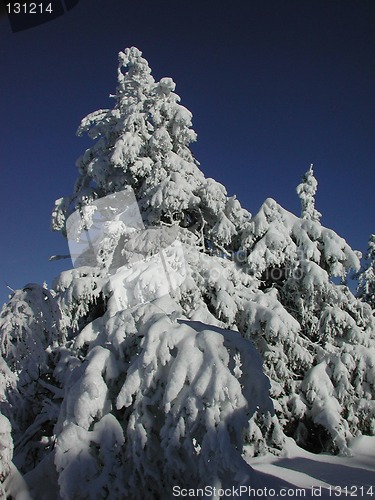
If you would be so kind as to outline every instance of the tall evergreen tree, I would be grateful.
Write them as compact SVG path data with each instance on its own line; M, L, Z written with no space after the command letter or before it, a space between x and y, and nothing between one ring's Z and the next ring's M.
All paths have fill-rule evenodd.
M297 190L302 206L302 219L290 214L272 200L267 200L257 215L251 219L235 198L228 198L224 187L211 179L205 179L188 147L196 137L191 128L191 113L179 104L173 81L165 77L157 84L152 78L147 64L137 49L131 48L120 54L119 79L114 110L94 113L82 121L79 133L87 131L94 138L100 138L93 148L88 150L79 162L79 167L86 180L77 185L99 185L104 195L123 188L128 185L134 189L146 226L178 226L180 239L185 242L184 255L187 265L187 279L173 294L187 317L235 329L255 342L265 361L265 366L272 383L272 395L277 408L277 421L266 425L260 416L251 422L249 433L250 441L259 432L263 434L261 441L277 447L282 446L279 425L289 434L297 436L300 443L310 449L323 448L338 451L345 451L347 442L356 425L346 426L342 408L337 410L336 427L332 426L327 404L320 417L315 417L316 405L306 399L302 382L313 364L322 359L316 353L327 352L322 341L322 350L316 347L317 339L328 338L335 344L341 328L349 332L347 340L365 344L373 331L373 323L368 311L363 312L349 291L333 284L331 277L340 276L343 280L349 270L359 268L358 258L343 239L319 223L321 215L315 208L316 181L311 164ZM106 117L114 115L121 125L135 122L134 112L137 117L138 127L121 128L121 134L113 133L114 123ZM312 437L317 424L326 434L318 446ZM92 175L91 163L98 166L96 175ZM106 165L102 182L100 165ZM140 89L134 100L134 87ZM120 248L128 245L119 239ZM366 430L369 425L364 423L361 429ZM69 291L62 287L64 297ZM336 401L337 393L331 397Z
M98 260L75 259L76 268L61 274L55 282L53 293L44 306L56 304L62 320L56 321L51 311L39 315L39 301L30 301L22 342L18 342L18 330L8 327L16 316L25 295L16 293L4 312L0 340L5 347L11 338L14 346L7 358L10 366L28 344L30 330L36 334L36 380L31 380L31 393L42 384L42 401L36 400L41 416L36 418L32 437L27 427L27 444L14 452L22 472L27 472L32 493L36 494L39 478L45 473L44 492L64 498L81 497L109 498L161 498L177 483L184 487L211 484L217 487L250 483L254 473L241 456L243 430L254 412L273 411L268 392L269 382L262 372L261 359L251 344L236 333L221 329L224 323L213 314L234 325L236 313L245 298L234 303L228 292L239 284L245 295L249 278L228 258L239 246L238 231L250 217L236 199L227 197L224 187L202 174L188 147L196 135L191 129L191 113L179 104L172 79L166 78L155 84L146 61L136 48L121 52L114 109L97 111L82 121L79 133L87 132L97 142L78 160L79 176L73 195L57 201L53 215L53 227L68 236L73 226L79 236L90 230L97 236L104 224L104 237L88 243L88 249L98 244L104 252ZM186 247L187 278L173 296L124 307L118 299L124 288L134 286L136 254L141 254L145 265L137 279L146 290L160 279L159 269L153 270L152 259L160 241L168 241L177 232ZM134 189L146 229L134 226L129 234L121 220L112 221L99 213L101 199L108 214L113 207L111 197ZM130 272L125 279L107 262L113 259L117 248ZM46 427L44 406L53 400L53 411ZM6 394L3 407L11 414L15 404ZM31 362L21 367L24 379L35 368ZM48 323L43 324L44 315L57 329L51 337ZM13 429L14 436L20 419L16 413Z
M164 78L155 83L148 64L138 49L133 47L119 53L118 82L114 108L96 111L82 120L77 135L88 133L89 137L98 141L76 162L80 173L72 196L57 200L52 220L53 229L66 233L66 220L72 212L100 197L123 190L129 185L134 191L146 226L166 224L187 228L200 239L202 246L221 252L223 245L228 252L235 249L235 235L245 218L249 216L234 198L228 198L224 187L212 179L205 178L188 146L196 140L196 134L191 127L192 114L179 103L180 97L174 93L175 84L171 78Z

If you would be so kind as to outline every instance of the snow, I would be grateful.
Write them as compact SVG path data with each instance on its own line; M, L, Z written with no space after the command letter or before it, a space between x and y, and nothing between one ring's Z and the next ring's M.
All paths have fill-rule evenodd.
M327 269L331 275L345 277L347 269L359 270L360 265L358 257L343 238L339 237L335 232L320 225L319 220L306 220L297 217L283 208L273 199L267 199L259 211L251 220L242 237L244 248L252 249L247 261L254 273L259 275L269 266L282 265L291 261L301 261L305 260L314 262Z
M258 496L267 497L263 492L274 488L278 494L282 488L290 489L289 496L298 496L297 489L302 488L306 490L305 497L310 498L312 487L317 488L322 487L321 498L334 498L336 490L338 497L340 490L336 487L357 487L357 497L371 499L374 493L375 461L374 451L375 443L375 437L363 436L353 440L350 447L353 456L347 457L334 456L327 454L317 454L310 453L298 447L292 439L288 438L284 447L283 455L278 457L271 454L246 459L255 472L249 485L262 490ZM52 469L51 464L45 463L39 476L35 473L27 475L29 491L35 492L38 496L30 496L24 482L23 496L19 492L15 496L15 500L28 500L32 498L51 500L55 494L54 489L47 490L47 495L43 497L43 491L39 485L47 483ZM121 439L121 435L110 434L109 445L112 439ZM329 487L331 487L331 497L329 493ZM363 487L364 495L360 494ZM343 491L340 496L346 496ZM109 421L105 421L110 428Z
M319 221L321 215L315 208L315 196L317 189L318 184L313 172L313 164L311 164L310 169L306 173L303 178L302 182L297 188L297 192L300 198L301 202L302 213L301 216L303 219Z
M279 478L286 481L295 488L303 488L307 489L307 495L311 496L311 487L322 487L321 498L331 498L335 496L347 496L336 487L352 489L353 495L362 498L371 498L375 493L375 457L374 453L375 443L375 437L363 436L353 440L350 447L351 457L341 457L324 454L316 455L303 450L297 446L294 440L288 438L285 445L283 454L280 458L270 455L249 459L248 461L255 470L269 475L273 480ZM360 487L364 488L362 496Z
M366 255L366 259L365 264L361 267L361 272L358 277L359 284L358 287L358 295L365 301L373 307L375 306L375 234L372 234L369 239L368 246L368 251Z
M191 113L181 105L171 77L156 82L142 53L134 47L119 53L118 80L113 109L95 111L82 120L78 134L86 133L96 141L77 161L79 176L73 194L56 201L52 226L68 238L74 268L58 276L51 291L33 283L14 293L0 314L0 497L54 499L97 498L167 499L176 485L186 488L257 488L256 496L273 497L285 487L293 497L297 487L307 488L306 496L336 496L335 486L367 487L374 476L374 439L361 436L375 433L375 320L370 304L372 262L363 273L362 293L368 304L356 298L344 284L335 284L334 277L346 278L348 272L359 269L359 256L337 233L321 225L315 202L317 183L311 166L297 189L303 207L299 218L268 198L253 218L216 180L206 179L188 146L196 140ZM297 445L312 451L329 451L342 456L308 453ZM207 497L217 498L225 494L215 492Z

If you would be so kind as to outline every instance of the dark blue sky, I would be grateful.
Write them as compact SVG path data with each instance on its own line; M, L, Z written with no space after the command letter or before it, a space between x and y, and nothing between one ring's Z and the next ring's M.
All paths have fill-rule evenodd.
M316 207L323 214L322 223L344 237L353 248L365 251L370 233L375 232L374 160L375 104L375 2L371 0L246 0L219 3L205 0L175 1L80 0L78 6L54 21L23 32L12 33L7 18L0 18L1 117L0 152L0 228L1 232L0 303L7 299L6 282L15 289L29 282L50 282L60 270L71 266L70 261L48 263L49 255L68 253L63 237L50 232L50 215L55 199L72 192L76 175L75 160L89 144L88 139L76 138L75 132L82 117L94 110L113 105L107 96L116 88L117 52L133 44L140 48L153 69L155 79L170 75L175 81L183 103L193 114L193 124L199 138L193 150L205 174L224 184L230 195L236 194L244 206L255 214L266 197L273 197L287 209L299 214L300 208L295 188L312 161L319 184Z

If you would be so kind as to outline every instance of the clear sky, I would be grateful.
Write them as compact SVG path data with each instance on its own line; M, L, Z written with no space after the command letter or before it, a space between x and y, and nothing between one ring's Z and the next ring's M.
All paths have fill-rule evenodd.
M71 193L77 175L75 161L90 142L74 135L81 118L92 111L113 105L108 95L116 89L117 52L133 45L140 48L153 69L155 80L168 75L175 80L182 104L193 113L193 125L199 140L192 148L205 174L224 184L230 195L235 194L253 215L267 197L273 197L288 210L300 214L300 206L295 187L312 162L319 184L316 208L323 214L322 223L344 237L353 248L366 251L368 236L375 231L375 142L375 0L249 0L218 2L202 0L176 1L80 0L75 8L53 21L28 30L12 33L7 18L0 17L0 99L1 121L0 148L0 253L0 305L7 297L6 282L14 289L30 282L50 282L62 269L71 267L70 261L48 262L49 255L69 253L64 238L50 232L50 215L55 199Z

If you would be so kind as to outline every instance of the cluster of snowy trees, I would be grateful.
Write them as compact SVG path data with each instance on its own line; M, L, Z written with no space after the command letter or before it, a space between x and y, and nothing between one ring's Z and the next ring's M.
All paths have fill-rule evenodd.
M102 236L74 261L74 268L60 274L50 290L33 283L14 293L0 315L0 496L20 488L39 498L157 498L177 484L181 486L247 484L254 474L243 458L267 452L281 453L286 436L292 436L301 447L317 452L347 453L351 437L363 434L375 435L375 334L374 301L375 241L372 235L366 263L360 270L359 256L335 232L322 226L315 205L316 182L312 165L296 190L303 208L299 218L268 198L254 217L216 181L205 177L188 146L196 139L190 112L181 105L172 78L163 78L157 83L140 51L134 47L119 53L118 82L113 109L98 110L82 120L77 134L87 133L95 142L77 162L79 176L72 195L57 200L52 218L52 227L70 239L73 228L78 238L102 224ZM176 240L183 250L184 279L160 294L161 268L156 257L173 246ZM134 192L141 216L133 216L130 230L107 199L127 200ZM345 284L348 272L360 273L358 298ZM130 300L123 290L130 291L137 300Z

